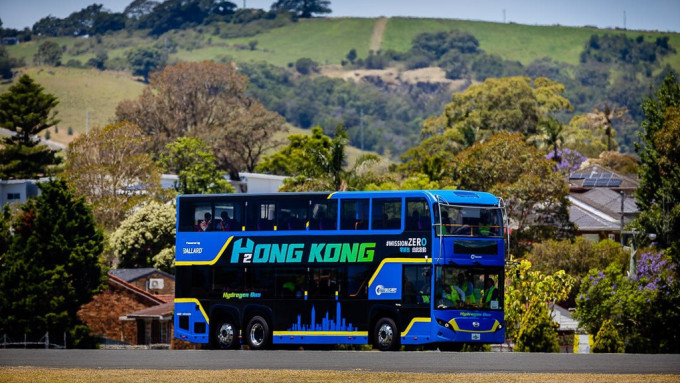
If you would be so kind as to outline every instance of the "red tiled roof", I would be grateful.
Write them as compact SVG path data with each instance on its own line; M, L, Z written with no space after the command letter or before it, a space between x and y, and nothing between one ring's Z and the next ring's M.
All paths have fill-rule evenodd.
M158 319L171 317L174 309L174 302L170 302L150 307L125 315L126 319L149 318L158 318Z

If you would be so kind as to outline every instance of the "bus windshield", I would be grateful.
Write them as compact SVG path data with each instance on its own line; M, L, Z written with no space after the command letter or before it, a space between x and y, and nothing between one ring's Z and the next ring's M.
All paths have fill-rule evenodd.
M503 231L502 209L498 207L483 207L450 205L440 204L438 209L434 209L437 216L437 234L443 236L457 236L476 237L480 236L491 237L503 237ZM439 211L441 211L441 217L439 217Z
M447 266L436 266L435 271L435 309L471 309L502 310L502 300L503 294L502 290L503 282L500 277L502 274L502 270L486 268L478 268Z

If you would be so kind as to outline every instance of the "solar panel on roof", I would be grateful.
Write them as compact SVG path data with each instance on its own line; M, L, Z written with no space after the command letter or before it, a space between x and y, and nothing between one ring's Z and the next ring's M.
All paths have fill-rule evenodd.
M622 181L621 179L617 178L612 178L608 180L608 182L607 186L610 187L617 187L621 185Z
M589 179L585 179L583 183L583 186L586 187L594 187L595 185L596 180L591 178Z
M609 181L608 179L597 179L595 183L595 187L606 187Z
M586 174L582 173L573 173L570 175L570 179L584 179L586 178Z

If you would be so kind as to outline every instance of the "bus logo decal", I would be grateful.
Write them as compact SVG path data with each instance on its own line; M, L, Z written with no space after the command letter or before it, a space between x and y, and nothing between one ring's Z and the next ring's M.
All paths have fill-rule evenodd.
M345 263L372 262L374 257L376 243L311 243L307 252L304 243L285 243L281 244L271 243L255 243L251 238L242 238L235 241L232 250L230 263L302 263L304 254L307 254L307 263L325 263L340 262Z
M379 296L383 294L396 294L397 292L397 288L393 287L389 288L382 285L377 285L375 291L376 295Z

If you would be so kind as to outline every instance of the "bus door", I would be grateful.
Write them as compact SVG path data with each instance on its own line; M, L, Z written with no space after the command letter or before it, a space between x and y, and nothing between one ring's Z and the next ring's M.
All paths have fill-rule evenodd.
M402 265L402 298L401 317L405 328L401 335L403 344L413 344L428 343L430 332L431 304L432 294L431 290L432 276L432 265L419 265L407 264Z

